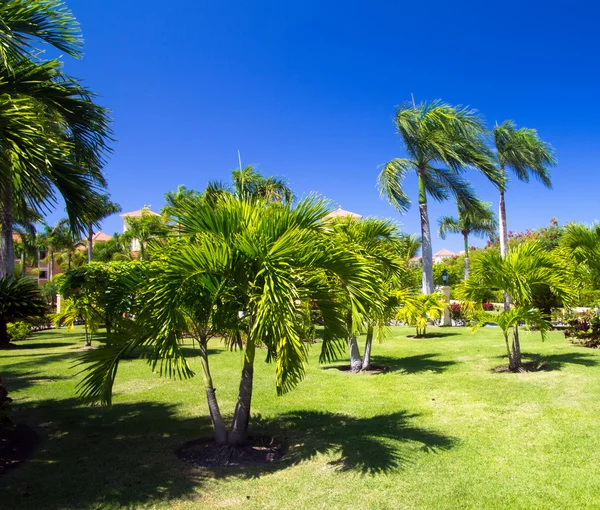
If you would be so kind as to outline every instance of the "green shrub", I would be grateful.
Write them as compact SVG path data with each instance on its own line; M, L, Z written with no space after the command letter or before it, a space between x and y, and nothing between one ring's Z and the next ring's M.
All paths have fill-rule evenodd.
M13 428L12 422L9 417L10 404L12 400L8 395L7 391L3 384L2 379L0 379L0 426L9 429Z
M30 334L30 325L23 321L15 321L17 322L7 324L8 335L11 341L18 341L25 340Z

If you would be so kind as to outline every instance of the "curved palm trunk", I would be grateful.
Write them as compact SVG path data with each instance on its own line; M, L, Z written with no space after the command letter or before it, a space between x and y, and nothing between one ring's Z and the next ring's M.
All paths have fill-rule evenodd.
M423 175L424 170L420 169L418 177L419 181L419 207L421 224L422 242L422 292L427 295L434 292L434 282L433 277L431 235L429 220L428 216L427 201L425 186Z
M360 371L363 363L359 350L357 339L355 335L348 336L348 341L350 354L350 358L351 372L356 373Z
M469 269L470 265L469 254L469 249L468 234L464 233L466 234L463 234L464 238L464 247L465 251L464 264L464 278L466 281L469 277Z
M93 240L93 224L89 222L88 227L88 244L87 248L88 256L88 263L92 263L93 253L93 244L92 246Z
M371 367L371 352L373 337L373 326L369 324L367 331L365 345L363 362L362 363L362 370L369 370Z
M0 225L1 230L0 237L0 277L12 276L14 273L14 257L13 228L13 220L12 209L13 205L12 186L5 186L0 195Z
M248 340L246 348L244 363L239 389L237 402L233 418L232 426L228 436L227 443L231 445L239 446L244 444L248 438L248 428L250 419L253 379L253 366L255 355L255 348L254 341Z
M207 338L200 338L200 351L203 374L203 378L212 426L215 440L217 444L227 444L227 432L224 421L221 415L219 405L216 396L216 391L214 387L208 361L207 342Z
M499 211L500 242L500 248L502 259L506 256L508 244L508 235L506 218L505 197L504 185L500 188ZM508 294L504 291L504 308L507 312L510 308L510 300ZM503 166L501 166L500 171L501 171L502 181L504 184L505 176L505 171Z

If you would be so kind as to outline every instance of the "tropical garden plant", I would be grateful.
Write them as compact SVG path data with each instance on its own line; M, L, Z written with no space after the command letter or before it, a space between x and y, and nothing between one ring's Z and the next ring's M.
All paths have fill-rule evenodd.
M438 220L439 226L438 233L441 239L445 239L448 233L460 234L463 236L464 244L464 277L466 280L469 276L469 236L473 235L477 237L489 237L491 240L497 233L498 223L496 217L491 208L491 203L485 202L480 202L479 206L466 209L460 205L458 207L458 217L444 216Z
M523 243L509 248L504 258L496 250L487 250L480 252L473 258L469 280L464 281L459 290L459 296L465 303L482 303L490 290L499 290L505 292L515 307L511 314L509 309L498 319L498 325L504 328L512 328L512 342L508 349L510 370L519 370L522 365L519 335L519 322L535 324L539 329L549 327L550 317L543 314L533 306L535 291L544 285L562 305L568 305L573 301L574 289L563 261L554 254L545 250L539 243ZM488 314L487 319L495 321L497 320ZM540 324L545 320L545 325Z
M150 278L142 302L147 304L140 312L138 333L106 348L86 353L82 359L86 373L80 387L83 397L110 402L110 395L119 360L133 349L145 349L153 366L160 365L162 372L183 377L193 376L181 346L183 336L191 331L202 346L207 331L222 332L228 344L242 348L244 360L240 380L238 399L229 430L225 430L214 391L215 383L208 364L209 356L203 357L202 369L216 440L231 445L241 445L248 439L255 359L262 351L274 366L277 392L281 394L292 390L304 377L308 344L302 316L302 303L309 302L320 309L323 319L322 361L338 356L347 338L347 303L352 315L358 320L364 312L363 304L375 298L372 282L373 273L362 257L335 244L321 218L329 211L327 203L315 198L303 199L296 204L239 199L224 195L216 207L197 201L183 204L177 212L183 230L181 244L173 251L167 244L168 256L155 258L154 264L159 264L158 276ZM343 301L336 299L342 285L349 298Z
M62 197L71 226L78 230L97 193L106 183L101 171L111 138L110 121L107 110L93 103L94 95L75 79L65 74L59 60L39 61L40 51L33 45L38 42L47 43L72 56L80 57L82 42L79 26L63 2L55 0L11 0L0 5L0 119L0 225L0 277L14 274L14 250L12 233L15 213L29 207L38 213L46 210Z
M99 223L103 220L112 215L121 212L121 208L119 204L115 203L110 200L110 196L106 194L97 195L97 203L94 207L90 208L90 212L87 218L87 251L88 263L91 263L93 259L93 246L94 228L99 226Z
M493 138L497 165L501 178L499 205L500 243L501 256L505 256L508 250L508 235L506 215L505 196L508 180L507 172L510 170L520 181L527 182L533 177L549 188L551 187L549 168L556 164L554 151L551 145L541 140L536 130L525 128L518 128L513 121L507 120L493 128ZM509 307L508 295L505 293L505 310Z
M421 223L422 257L422 290L424 294L434 293L432 262L431 234L428 211L428 197L438 201L447 200L452 194L463 209L467 210L478 205L478 201L469 183L462 175L467 168L474 168L482 172L497 184L501 183L498 171L494 166L491 152L485 144L486 131L481 118L474 110L452 106L437 100L430 103L406 103L397 109L395 121L397 129L409 158L396 158L385 164L379 176L378 182L381 192L396 209L403 213L410 209L411 201L402 183L407 175L414 172L417 176L419 193L418 198Z
M10 276L0 278L0 348L5 348L10 346L10 339L8 333L8 323L16 320L30 317L43 316L47 310L47 305L41 293L38 285L36 281L28 277L23 277L15 278Z
M427 323L440 319L443 315L446 306L446 302L440 293L424 294L411 292L399 291L397 297L401 305L396 315L396 319L416 328L416 337L421 338L427 336Z

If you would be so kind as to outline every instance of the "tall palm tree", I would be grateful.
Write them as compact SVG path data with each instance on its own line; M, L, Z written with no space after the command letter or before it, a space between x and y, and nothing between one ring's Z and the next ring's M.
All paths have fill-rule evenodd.
M0 275L11 275L14 270L14 251L12 239L13 212L25 204L39 213L55 203L59 194L64 199L68 216L72 225L83 228L83 219L90 206L90 199L106 184L101 172L111 135L108 112L93 102L93 94L74 79L62 73L62 62L55 60L41 62L30 59L32 39L47 42L77 57L82 43L77 23L62 2L13 0L0 6L0 42L4 41L0 71Z
M51 281L54 276L55 257L58 253L65 252L70 252L75 249L75 243L73 234L68 225L68 220L63 219L53 227L46 225L43 232L38 237L39 245L45 249L47 254L45 262L48 262L48 280Z
M473 259L469 279L464 281L458 289L459 298L469 302L480 303L486 298L490 290L506 292L515 307L515 314L509 315L511 310L504 310L503 326L509 323L513 328L512 348L509 346L509 366L511 370L518 370L522 364L518 329L520 321L527 316L526 312L532 308L535 292L545 285L558 301L568 306L572 302L574 290L571 280L563 262L554 254L545 250L539 243L529 242L510 247L503 258L500 253L490 250L484 250ZM528 317L534 322L535 316Z
M428 210L428 196L438 201L447 200L452 194L458 203L466 209L477 205L477 199L468 181L461 176L467 168L474 168L482 172L495 183L499 183L499 172L494 166L491 152L485 145L486 132L482 119L474 110L451 106L437 100L430 103L408 103L399 107L396 113L395 124L409 158L403 159L397 158L385 164L378 180L380 191L396 209L403 213L410 209L411 201L403 186L404 178L411 172L416 172L419 189L419 205L421 224L422 254L422 292L428 295L434 291L431 238Z
M506 171L511 170L518 179L524 182L528 182L532 176L547 187L551 187L549 168L556 164L554 151L551 145L541 140L536 130L525 128L518 128L513 121L507 120L493 128L493 138L496 151L496 159L501 178L499 209L500 235L500 245L502 257L506 255L508 248L508 236L505 201L505 197L507 178ZM509 309L509 301L505 294L505 310Z
M80 388L85 396L109 400L118 360L136 346L147 346L151 351L150 357L168 373L191 375L181 347L183 334L196 327L195 337L203 334L200 330L213 323L216 330L227 330L227 320L222 321L211 312L225 311L224 315L235 321L232 332L225 332L230 341L243 348L243 363L237 401L230 429L226 432L216 402L213 377L208 370L208 357L203 357L202 370L217 440L232 445L242 445L248 437L255 357L259 346L266 348L267 358L275 367L277 392L281 394L293 389L304 377L308 345L303 341L307 336L301 316L303 303L314 302L325 318L321 357L328 360L339 354L346 336L346 305L335 299L340 288L329 281L344 282L344 290L350 297L350 309L358 318L363 310L361 304L375 298L371 283L374 274L362 258L335 245L322 219L329 210L325 202L312 198L302 200L296 205L230 198L220 200L218 208L197 201L184 204L179 212L184 236L167 256L157 258L161 263L159 279L149 278L149 288L144 294L145 309L140 315L139 337L129 337L124 344L87 354L89 371ZM197 303L193 295L201 296Z
M491 208L492 204L488 202L482 202L478 208L465 209L460 204L458 207L458 217L444 216L438 220L439 226L438 233L441 238L445 240L447 233L463 234L464 244L464 278L468 280L469 274L469 237L471 234L482 238L487 236L492 238L496 235L498 227L498 223L495 215Z
M95 207L90 208L90 214L87 218L87 248L88 264L93 260L93 245L94 227L99 225L100 222L110 216L118 213L122 210L120 205L111 201L110 196L106 194L102 194L97 197L97 203Z

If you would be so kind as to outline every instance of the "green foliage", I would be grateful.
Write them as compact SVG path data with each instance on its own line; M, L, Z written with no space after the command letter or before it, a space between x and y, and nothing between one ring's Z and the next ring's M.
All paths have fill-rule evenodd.
M24 340L28 338L31 333L31 329L29 323L22 321L15 321L17 322L7 324L7 329L8 335L11 341L15 342Z
M433 265L434 284L440 286L444 285L441 276L445 269L448 273L448 285L451 287L455 287L464 280L464 255L459 255L457 256L444 259L440 262Z
M8 321L34 316L41 316L45 314L47 310L47 306L36 281L28 277L14 278L10 277L0 278L0 317Z
M414 293L403 291L398 292L398 293L398 299L402 305L396 315L396 319L402 321L408 325L416 328L416 334L418 338L426 335L427 322L436 320L442 318L446 304L440 293L427 294Z
M140 217L130 217L126 218L127 226L127 230L122 235L123 240L130 243L136 240L139 242L139 249L140 261L148 260L150 253L147 252L148 243L152 241L165 241L171 231L161 216L153 214L147 209L143 209Z
M122 234L115 234L112 239L105 241L98 241L93 244L93 253L92 257L94 261L99 262L124 261L131 260L131 256L129 242L125 239L124 239Z

